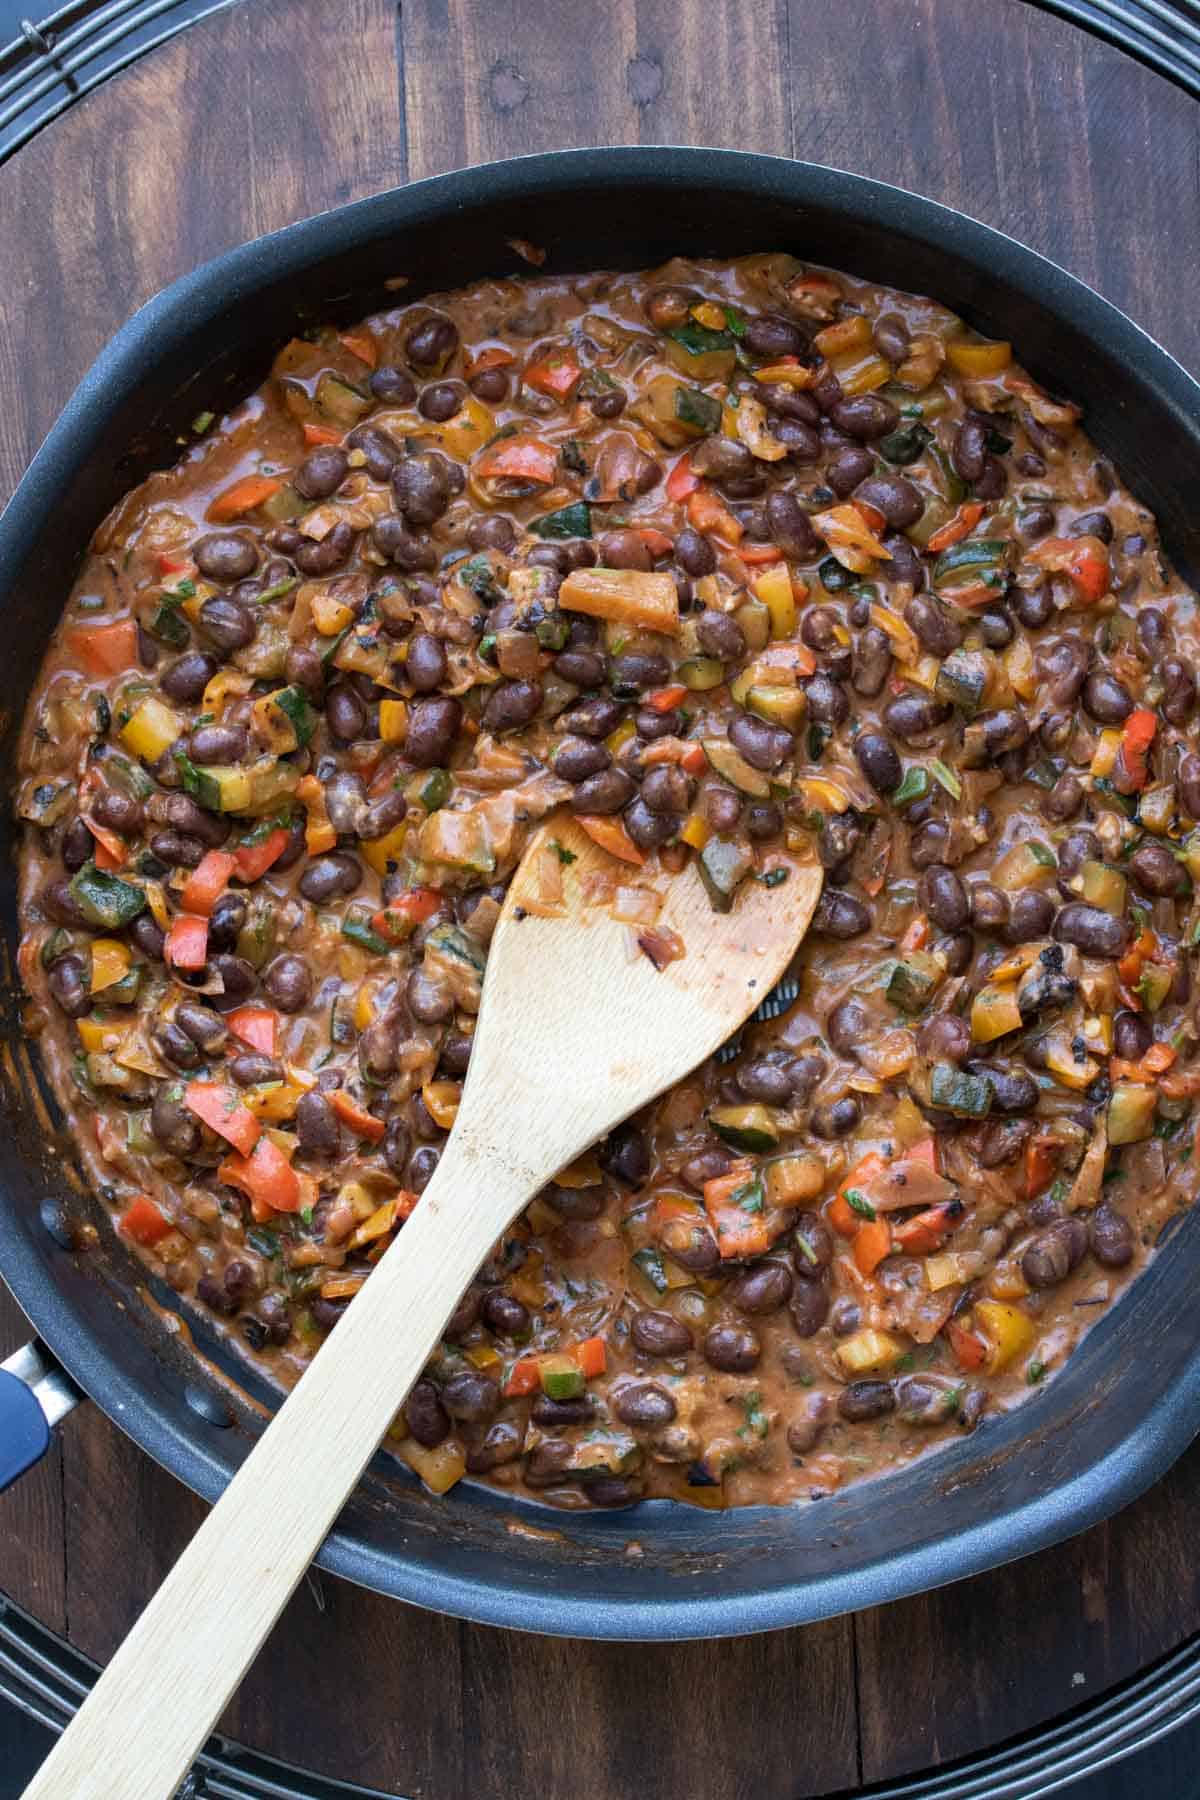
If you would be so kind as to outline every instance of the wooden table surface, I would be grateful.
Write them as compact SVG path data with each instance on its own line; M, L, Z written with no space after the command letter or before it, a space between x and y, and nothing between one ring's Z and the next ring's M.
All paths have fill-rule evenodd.
M965 210L1045 251L1108 295L1200 374L1200 313L1192 293L1200 249L1200 111L1163 80L1021 0L614 0L336 0L239 0L101 88L0 169L0 500L6 497L73 384L114 328L154 289L226 247L319 209L466 163L583 143L692 142L789 154L889 179ZM498 1800L533 1791L543 1800L803 1799L960 1757L1079 1705L1200 1629L1200 1447L1148 1496L1087 1536L989 1576L853 1618L753 1639L676 1647L565 1643L461 1625L323 1578L298 1592L225 1723L233 1736L335 1777L430 1800ZM73 1415L44 1465L0 1502L0 1588L97 1660L109 1653L200 1518L202 1506L91 1408ZM18 1311L0 1290L0 1356L23 1337Z

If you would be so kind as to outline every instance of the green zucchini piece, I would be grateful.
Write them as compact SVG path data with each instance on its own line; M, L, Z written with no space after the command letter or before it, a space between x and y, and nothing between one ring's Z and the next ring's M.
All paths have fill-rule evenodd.
M586 1382L582 1371L574 1359L564 1353L550 1353L539 1358L539 1377L543 1393L549 1398L555 1400L567 1400L580 1397L585 1392Z
M681 662L676 672L678 681L690 691L706 691L721 685L725 678L724 665L714 657L696 656Z
M709 738L702 741L705 754L711 767L740 791L756 798L769 798L770 784L767 775L753 768L727 739Z
M880 440L877 447L881 456L889 463L895 466L906 466L918 460L933 436L928 428L919 422L915 421L890 433Z
M921 951L911 951L905 960L897 961L892 969L885 989L888 1000L903 1011L915 1015L924 1009L944 977L944 968L936 958Z
M578 501L531 521L528 528L532 534L544 540L560 540L592 537L591 509L586 502Z
M343 920L341 927L341 935L371 953L378 955L387 954L392 946L373 930L367 917L360 915L348 915Z
M990 1111L994 1096L994 1084L989 1076L971 1075L948 1063L938 1063L932 1068L930 1080L930 1103L933 1107L966 1117L984 1117Z
M674 398L674 413L679 423L708 435L719 431L721 423L721 406L716 397L694 388L682 386L676 388Z
M933 573L933 586L938 587L945 583L953 586L964 577L985 581L993 574L997 576L1007 563L1011 548L1009 541L1004 539L967 539L942 552L935 563Z
M936 678L935 691L937 698L956 707L969 718L973 718L979 707L987 684L989 669L986 657L980 652L973 652L959 649L951 653L941 665Z
M276 691L272 696L273 702L287 717L296 735L299 747L304 749L310 741L316 728L316 716L303 691L298 686L287 686Z
M779 1142L779 1135L771 1111L764 1105L758 1103L747 1105L730 1105L711 1109L709 1121L714 1131L733 1148L758 1153L776 1149Z
M738 886L752 873L753 857L744 845L712 836L705 845L698 859L698 869L713 909L719 912L731 912Z
M90 860L70 879L70 890L90 924L112 930L121 928L146 909L147 899L142 889L98 868Z
M749 689L746 701L747 709L771 723L793 732L798 729L806 711L806 700L802 689L774 685L756 684Z

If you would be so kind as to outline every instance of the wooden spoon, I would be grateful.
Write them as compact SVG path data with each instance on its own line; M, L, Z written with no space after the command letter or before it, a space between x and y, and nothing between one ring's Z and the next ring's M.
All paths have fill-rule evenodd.
M175 1791L440 1339L444 1325L481 1263L512 1220L548 1180L624 1118L678 1080L723 1043L768 993L788 964L808 926L821 889L821 869L791 865L778 885L746 881L729 913L714 912L694 864L659 884L666 896L655 930L678 933L685 953L659 970L636 946L636 931L589 898L584 882L616 867L572 819L556 818L540 829L514 877L490 947L477 1030L457 1121L432 1179L408 1222L144 1611L28 1789L25 1800L167 1800ZM556 917L535 916L520 901L541 894L547 848L562 871L564 912Z

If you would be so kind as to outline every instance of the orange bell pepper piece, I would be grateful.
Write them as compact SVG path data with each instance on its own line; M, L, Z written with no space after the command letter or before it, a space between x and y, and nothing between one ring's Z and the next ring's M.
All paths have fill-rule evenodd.
M248 1156L258 1142L261 1132L260 1124L242 1103L236 1090L222 1082L192 1081L185 1087L184 1102L188 1109L214 1132L222 1137L244 1156Z
M897 1245L911 1255L925 1255L940 1247L954 1220L962 1211L961 1206L953 1202L944 1202L914 1215L897 1226L894 1231L894 1238Z
M524 378L525 385L537 392L552 399L565 402L580 379L582 370L577 361L567 352L553 352L527 369Z
M752 544L740 543L738 551L739 559L750 568L768 565L784 560L782 551L773 544Z
M94 858L98 869L111 870L122 867L128 858L128 847L124 839L117 833L96 823L90 816L84 815L84 823L96 843Z
M683 703L687 696L688 689L683 684L674 684L651 691L646 695L644 703L657 714L664 714L670 712Z
M260 475L249 475L235 482L214 499L207 511L206 518L212 523L228 523L256 509L281 489L282 482L277 478Z
M475 474L486 480L502 478L531 482L549 487L555 481L559 454L555 447L536 437L514 436L496 442L481 452L475 463Z
M705 1208L716 1235L721 1256L725 1259L757 1256L770 1248L772 1237L765 1218L765 1203L760 1201L760 1211L748 1212L733 1196L754 1182L753 1163L741 1158L726 1173L705 1183L703 1191Z
M988 1353L988 1347L984 1340L971 1330L952 1320L945 1325L945 1334L961 1368L972 1372L984 1366Z
M184 912L175 917L166 936L163 953L165 962L172 967L184 970L197 970L203 968L207 958L208 923L207 918Z
M136 624L133 619L123 619L103 624L73 627L67 634L66 643L71 656L83 662L88 671L97 676L112 675L137 662L137 639Z
M210 849L189 877L180 894L181 905L186 912L207 918L212 912L217 900L224 891L237 865L235 854Z
M1149 752L1157 731L1158 721L1156 713L1146 708L1137 708L1129 716L1124 725L1120 754L1124 764L1127 783L1122 785L1122 791L1139 791L1144 788L1149 777Z
M645 855L634 843L624 826L614 817L603 815L577 815L576 822L597 845L620 860L639 866L645 863Z
M378 365L378 347L374 339L365 331L339 333L339 342L362 362L373 369Z
M692 468L689 453L680 457L673 466L666 482L666 496L672 503L681 504L701 486L701 479Z
M965 502L950 521L932 534L926 546L927 553L936 555L965 539L983 515L984 508L981 502Z
M302 426L302 432L305 443L311 447L323 446L341 443L342 433L333 428L305 421Z
M1035 1136L1026 1146L1024 1162L1025 1190L1027 1199L1034 1199L1047 1188L1053 1179L1058 1162L1061 1147L1056 1140Z
M590 1379L605 1372L607 1365L607 1351L606 1340L600 1336L593 1336L572 1347L571 1354L586 1378Z
M505 1397L521 1397L534 1393L540 1385L539 1360L536 1355L522 1356L512 1366L503 1384L502 1392Z
M863 1275L873 1275L880 1262L891 1252L891 1229L886 1219L878 1218L872 1221L863 1221L858 1225L853 1242L853 1253L855 1264Z
M1027 560L1056 573L1066 573L1081 599L1092 605L1107 593L1111 585L1111 565L1107 546L1098 538L1085 536L1078 538L1053 538L1045 540L1027 553Z
M687 503L688 517L694 528L702 532L711 532L730 546L735 547L740 544L743 536L743 527L712 491L699 486L690 496Z
M335 1089L328 1096L334 1111L346 1126L361 1137L374 1142L380 1142L387 1132L386 1122L374 1116L358 1104L349 1093L342 1089Z

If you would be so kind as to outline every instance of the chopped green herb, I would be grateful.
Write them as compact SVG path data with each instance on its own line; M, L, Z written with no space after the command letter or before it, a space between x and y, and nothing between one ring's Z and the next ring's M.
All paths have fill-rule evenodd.
M213 411L201 411L194 418L190 427L195 435L203 435L213 423L215 416Z
M867 1220L873 1221L877 1218L876 1210L863 1193L858 1188L846 1190L845 1197L851 1209Z
M939 759L933 759L929 766L929 773L956 801L962 797L962 785L958 775Z
M761 1180L755 1177L735 1190L731 1196L731 1203L749 1213L757 1213L764 1210L765 1200L765 1191Z
M1042 1360L1035 1358L1030 1361L1026 1369L1026 1380L1029 1385L1036 1385L1042 1381L1046 1373L1046 1365Z
M892 805L905 806L928 795L931 784L929 772L922 765L913 765L906 770L902 782L891 796Z
M787 880L789 871L785 868L777 867L755 877L758 882L766 887L771 888L777 887Z
M550 847L554 852L561 864L568 866L577 860L577 854L567 849L556 840L550 840Z
M1057 860L1052 850L1038 839L1029 839L1028 844L1029 853L1040 866L1050 868L1057 868Z

